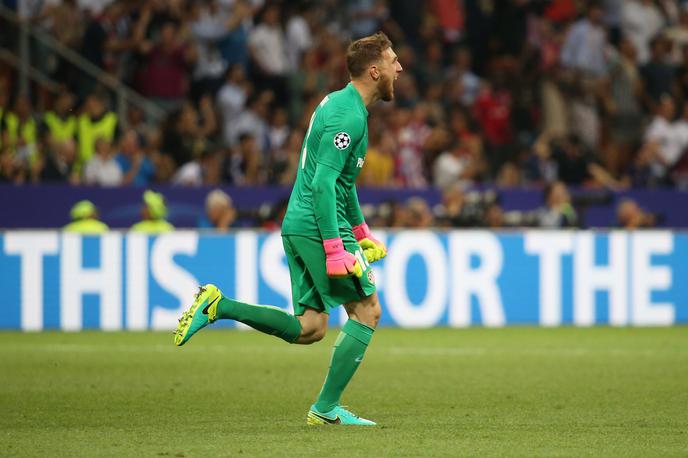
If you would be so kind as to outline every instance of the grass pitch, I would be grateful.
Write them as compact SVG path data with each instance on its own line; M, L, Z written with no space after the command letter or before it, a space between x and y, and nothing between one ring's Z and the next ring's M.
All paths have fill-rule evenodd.
M172 333L0 333L0 456L244 456L267 455L292 456L506 456L688 456L688 327L661 329L562 328L556 329L525 328L409 331L378 329L362 366L346 392L344 401L352 410L381 424L376 428L308 427L305 423L306 412L322 384L336 330L331 331L325 341L309 347L290 346L277 339L251 332L203 331L182 348L174 348Z

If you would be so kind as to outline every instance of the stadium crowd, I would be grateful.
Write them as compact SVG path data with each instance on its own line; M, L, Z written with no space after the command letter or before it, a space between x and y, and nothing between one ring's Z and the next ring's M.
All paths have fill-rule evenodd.
M344 62L348 41L382 30L390 37L405 71L396 83L396 102L370 107L369 148L358 186L423 188L434 185L444 191L443 205L432 209L421 199L374 210L380 224L411 226L510 225L496 201L481 205L478 217L471 213L466 190L477 183L503 188L531 186L544 188L547 204L529 223L544 226L576 226L576 216L566 186L615 189L688 186L688 2L669 0L586 1L564 0L416 0L394 1L375 0L274 2L259 0L91 0L41 1L3 0L24 18L46 29L60 41L166 110L166 119L153 123L141 107L130 106L125 119L117 119L112 96L93 80L34 43L31 63L65 86L57 95L35 87L30 96L17 93L18 76L7 67L0 72L0 181L17 183L60 182L106 186L147 185L164 182L182 186L217 185L291 185L295 176L301 145L313 110L326 93L343 87L349 81ZM651 217L626 216L634 202L624 202L618 218L652 225ZM0 26L0 44L16 46L16 28Z

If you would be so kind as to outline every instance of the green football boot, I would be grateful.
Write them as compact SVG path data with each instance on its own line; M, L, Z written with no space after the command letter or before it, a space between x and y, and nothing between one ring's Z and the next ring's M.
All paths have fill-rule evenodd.
M327 412L319 412L314 404L312 405L307 416L307 425L347 425L370 426L376 426L375 422L359 417L346 409L342 406L337 406Z
M180 346L184 345L195 333L217 319L217 306L222 296L221 291L215 286L211 284L200 287L198 292L195 296L195 300L189 309L182 314L174 338L175 345Z

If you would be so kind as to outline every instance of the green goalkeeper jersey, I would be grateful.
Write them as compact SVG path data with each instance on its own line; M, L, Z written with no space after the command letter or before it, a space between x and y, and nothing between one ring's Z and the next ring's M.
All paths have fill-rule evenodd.
M345 240L355 240L351 228L363 222L355 186L355 182L364 163L368 141L367 118L368 112L359 93L350 82L344 89L328 94L313 112L301 151L297 175L282 226L282 235L297 235L327 239L339 237Z

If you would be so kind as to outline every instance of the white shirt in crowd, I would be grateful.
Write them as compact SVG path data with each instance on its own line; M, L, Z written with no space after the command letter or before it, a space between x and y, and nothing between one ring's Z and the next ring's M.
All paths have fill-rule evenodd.
M664 21L658 8L653 3L645 4L638 0L629 0L624 2L622 10L621 20L621 24L623 36L628 38L633 44L637 51L638 62L642 64L646 63L650 57L649 43L652 39L663 27Z
M91 160L87 162L84 172L84 179L87 184L100 185L98 186L110 187L117 186L121 184L123 177L122 171L117 161L113 158L104 159L99 156L94 156Z
M288 57L291 71L298 71L302 54L312 46L312 38L309 26L305 19L301 16L295 15L288 21L286 29L286 36Z
M232 132L233 136L230 140L229 145L232 146L238 143L240 136L245 133L250 134L255 140L261 152L266 152L268 139L269 129L267 122L252 110L244 110L236 119L234 126L232 128Z
M245 106L247 98L247 93L243 87L230 83L226 83L219 91L217 97L217 104L222 117L223 132L225 144L230 145L235 141L238 136L236 132L236 121L243 110Z
M201 186L203 183L203 178L202 167L198 161L191 161L181 166L173 176L171 181L173 185L190 186Z
M666 170L678 162L688 145L688 120L682 119L672 123L660 116L655 116L645 133L645 140L656 142L659 146L659 153L664 163L655 163L652 167L656 176L662 176L666 174Z
M289 70L289 64L286 51L286 45L284 35L282 31L279 27L272 27L265 24L260 24L254 28L249 37L248 43L250 48L253 52L256 59L260 65L268 74L276 76L286 75Z
M194 71L194 78L198 79L206 77L213 78L221 77L226 69L226 64L223 60L217 47L217 43L227 32L226 24L228 17L226 12L223 8L219 8L214 12L207 6L203 7L197 20L191 23L191 30L196 40L198 55Z
M434 183L436 187L443 189L461 182L460 178L467 165L466 159L457 156L451 152L445 152L440 154L435 163L433 173Z

